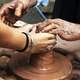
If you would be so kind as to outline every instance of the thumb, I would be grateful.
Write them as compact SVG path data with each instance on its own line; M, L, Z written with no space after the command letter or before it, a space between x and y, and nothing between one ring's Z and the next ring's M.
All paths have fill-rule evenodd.
M72 35L68 34L63 34L58 36L62 37L61 38L67 41L73 41L80 40L80 34L70 34Z
M73 41L78 40L80 33L79 35L77 34L68 34L64 32L66 31L61 30L57 32L61 39L68 41Z
M23 4L19 3L16 8L15 11L15 15L19 17L21 16L23 7Z
M33 27L32 31L30 32L36 33L36 27Z

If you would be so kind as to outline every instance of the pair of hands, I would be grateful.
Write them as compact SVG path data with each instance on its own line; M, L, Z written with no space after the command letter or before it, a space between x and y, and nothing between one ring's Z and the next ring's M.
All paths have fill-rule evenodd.
M63 39L68 41L75 41L75 40L80 40L80 25L79 24L76 24L66 21L60 19L50 19L40 23L36 24L37 29L35 30L35 33L37 30L38 32L43 32L41 34L39 33L35 36L36 37L37 36L38 39L38 35L40 35L40 36L43 35L43 37L41 39L37 40L35 37L36 40L35 40L36 42L41 41L41 39L43 39L44 38L44 35L43 34L45 32L48 33L48 34L46 34L46 36L45 37L47 36L48 37L50 36L48 34L50 33L50 34L53 34L53 35L55 34L56 35L58 34ZM56 40L54 36L54 40L53 40L53 43L50 44L55 44L56 43ZM45 42L47 41L48 42L50 41L46 39ZM26 28L23 28L26 29ZM41 43L44 44L44 43ZM44 42L44 40L43 41ZM47 46L47 44L46 45ZM21 29L22 30L22 29ZM28 29L27 29L28 30ZM32 29L33 30L33 29ZM37 40L37 41L36 40ZM39 43L40 43L40 42ZM35 48L35 47L34 47ZM39 49L40 49L40 48ZM38 49L37 50L38 50Z
M42 27L41 31L42 30L44 32L48 32L52 33L57 34L63 39L68 40L72 40L70 41L75 40L76 40L80 39L79 34L80 33L79 30L79 25L77 24L72 23L59 19L56 19L52 20L47 20L42 23L39 25L37 25L41 27L40 28ZM0 10L0 14L1 20L3 20L6 24L10 25L15 23L21 16L22 12L25 12L25 10L29 10L27 9L33 6L37 3L37 0L13 0L12 2L5 4L4 4ZM57 29L55 30L54 31L53 26L57 26Z
M58 34L61 38L65 40L70 41L80 40L80 24L76 24L60 19L50 19L48 20L47 20L43 22L38 24L39 28L39 30L43 32L47 32L52 34L56 34L57 35Z
M34 6L35 4L36 6L37 0L14 0L10 2L3 5L0 10L0 19L7 24L11 26L13 26L14 23L21 18L22 15L27 11L28 11L28 9Z
M31 34L32 38L34 38L35 42L33 43L37 42L36 43L34 46L33 52L46 46L50 44L51 46L56 43L56 39L55 38L52 34L57 34L62 38L62 39L71 41L75 40L79 40L80 38L79 33L80 35L80 28L78 24L71 23L60 19L54 19L52 20L47 20L41 23L37 24L38 28L36 29L41 32L49 32L47 33L35 33L34 29L32 29L32 31L28 34ZM5 23L9 25L13 24L19 19L20 19L22 12L25 12L26 8L28 10L29 8L36 4L37 1L35 0L14 0L11 2L3 5L3 6L0 10L0 16L1 20L5 22ZM22 33L22 31L26 31L26 28L29 29L26 27L27 28L24 27L19 29ZM40 46L38 48L38 45L42 45ZM50 34L48 33L52 33Z
M46 32L42 33L41 32L37 33L36 30L37 30L35 26L34 27L31 32L28 33L29 36L32 40L32 44L30 49L30 53L37 53L46 52L53 49L53 48L56 43L56 36L49 33L44 33ZM28 27L28 26L27 25L27 27Z
M12 24L14 24L19 18L20 20L20 18L22 14L22 12L24 12L30 8L30 7L34 6L37 2L37 0L13 0L12 2L5 4L4 4L0 10L0 17L3 22L10 26L12 26ZM33 42L31 50L31 53L37 53L38 52L46 50L44 51L46 51L50 49L55 45L56 41L56 39L54 35L52 34L47 33L43 33L39 32L41 33L36 33L37 28L36 30L37 27L32 28L32 26L36 26L34 25L26 25L25 27L19 28L17 29L21 32L28 32L28 34L32 37L30 38L34 41ZM31 30L30 32L29 30L30 28L27 27L31 27Z
M29 37L32 39L32 43L30 49L30 53L34 53L45 52L50 50L53 49L53 48L56 43L56 36L52 34L43 32L42 34L41 30L39 33L38 30L37 25L39 24L32 24L34 25L28 24L27 24L24 26L17 29L21 32L25 32L26 33L27 32Z

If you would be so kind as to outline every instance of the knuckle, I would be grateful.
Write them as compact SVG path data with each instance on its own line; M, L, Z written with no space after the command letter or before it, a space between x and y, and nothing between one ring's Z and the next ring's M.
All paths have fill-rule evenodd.
M54 19L60 21L62 20L59 18Z
M47 19L46 22L48 22L48 23L52 21L51 19Z
M6 3L2 6L5 7L9 5Z
M2 9L4 9L8 8L8 5L6 4L5 3L2 7Z

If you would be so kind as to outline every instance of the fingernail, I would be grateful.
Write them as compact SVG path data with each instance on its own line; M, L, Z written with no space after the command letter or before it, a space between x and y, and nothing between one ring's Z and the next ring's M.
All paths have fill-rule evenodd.
M16 16L20 17L21 15L21 14L20 10L16 10L15 13Z
M4 14L3 13L2 9L0 12L0 15Z

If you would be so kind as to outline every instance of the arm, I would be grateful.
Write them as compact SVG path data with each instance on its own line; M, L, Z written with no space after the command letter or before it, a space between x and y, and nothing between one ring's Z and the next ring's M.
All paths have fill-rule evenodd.
M49 0L14 0L9 3L5 4L4 4L0 10L0 14L2 17L5 13L7 15L12 11L8 11L11 9L15 11L15 15L17 16L21 16L22 12L24 12L30 8L31 7L35 6L36 5L41 5L39 4L46 6L47 5Z
M6 25L0 21L0 47L8 48L15 49L15 50L18 49L23 49L25 45L25 40L26 42L25 38L25 35L21 33L21 32L14 28L12 28Z
M27 51L25 52L31 51L31 53L35 53L40 51L38 50L46 50L44 49L48 46L52 46L55 45L56 41L55 36L51 34L47 33L35 33L36 29L36 27L29 33L24 32L26 33L24 34L19 30L17 28L13 28L6 25L1 21L0 22L0 47L13 49L16 50L22 51L22 50ZM27 47L26 45L27 43ZM25 47L25 50L24 49Z
M48 0L12 0L12 1L3 5L0 10L0 17L2 21L4 17L4 21L5 19L9 24L9 22L13 24L18 20L20 19L21 15L25 12L29 10L29 8L32 8L30 7L41 5L39 4L46 6L48 4ZM12 18L12 20L8 20L11 19Z
M58 34L61 38L65 40L70 41L80 40L80 24L77 24L69 22L64 20L58 19L49 19L51 20L47 20L42 23L39 24L38 27L39 25L39 30L43 32L48 32L54 34Z

